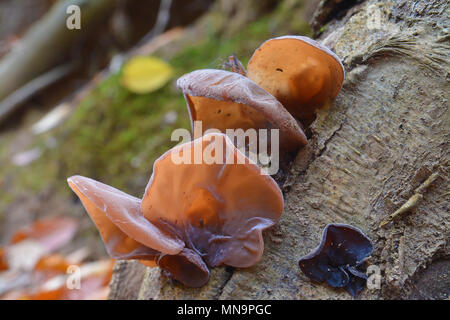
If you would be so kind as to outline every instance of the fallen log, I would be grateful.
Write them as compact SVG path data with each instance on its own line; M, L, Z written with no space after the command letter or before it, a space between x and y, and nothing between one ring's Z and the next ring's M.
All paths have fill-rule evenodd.
M0 101L4 100L12 94L40 75L59 63L66 57L70 49L73 48L75 42L82 40L103 17L115 7L116 0L77 0L75 1L59 1L44 17L31 27L29 31L0 62ZM66 25L66 20L71 15L66 12L69 5L78 5L81 10L81 30L74 29L70 30ZM0 109L0 122L9 114L15 109L10 104L3 104Z

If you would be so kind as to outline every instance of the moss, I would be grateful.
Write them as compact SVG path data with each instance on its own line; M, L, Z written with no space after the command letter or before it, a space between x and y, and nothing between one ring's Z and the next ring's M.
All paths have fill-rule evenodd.
M134 94L121 87L119 83L120 74L109 78L90 94L88 98L79 106L74 115L66 124L59 134L63 137L59 152L58 160L62 169L59 175L66 176L81 174L105 181L115 186L126 189L132 189L134 175L148 175L150 166L156 158L174 144L170 139L170 132L176 128L188 128L189 122L183 98L169 85L158 91L152 93L140 95ZM165 123L164 117L169 112L176 112L177 118L175 122L171 124Z

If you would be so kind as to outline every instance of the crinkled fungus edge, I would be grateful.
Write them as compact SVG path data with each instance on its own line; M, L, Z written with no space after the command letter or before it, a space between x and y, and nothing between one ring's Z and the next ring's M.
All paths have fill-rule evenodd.
M317 41L305 36L291 35L285 35L283 36L277 37L264 41L254 52L249 61L251 61L256 52L266 43L273 40L277 40L290 39L302 41L312 46L325 52L334 58L340 65L342 69L343 73L343 79L345 79L346 72L341 58L334 52L330 49ZM340 86L339 91L341 90L343 85L343 81L342 81Z

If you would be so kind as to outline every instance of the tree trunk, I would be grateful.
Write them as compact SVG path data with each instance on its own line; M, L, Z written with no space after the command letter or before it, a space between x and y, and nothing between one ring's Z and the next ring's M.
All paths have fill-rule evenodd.
M277 226L265 234L265 251L262 259L257 265L247 269L213 268L209 283L201 289L190 289L166 279L157 268L136 267L135 262L120 262L113 277L111 298L174 299L351 299L347 292L333 289L325 285L313 284L299 269L297 260L319 244L323 228L329 223L347 223L360 228L372 239L375 248L369 263L381 269L381 287L363 291L359 298L372 299L405 298L445 298L449 293L450 266L448 244L450 232L448 177L449 171L448 53L449 49L445 13L448 8L445 0L411 1L382 1L370 0L348 9L341 19L329 22L321 37L322 42L333 49L343 59L347 73L343 89L330 109L320 113L312 126L313 135L307 147L300 151L284 186L285 210ZM379 224L420 191L416 204L383 227ZM429 185L420 187L430 176Z

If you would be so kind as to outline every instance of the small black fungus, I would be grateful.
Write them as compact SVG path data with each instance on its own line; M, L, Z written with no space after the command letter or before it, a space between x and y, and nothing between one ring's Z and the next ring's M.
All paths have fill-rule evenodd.
M365 261L371 254L373 250L373 245L370 239L365 236L360 230L352 226L343 224L330 224L325 227L320 245L310 253L299 260L299 265L302 271L314 282L325 282L332 287L339 288L344 288L355 298L364 287L366 283L367 277L365 273Z

